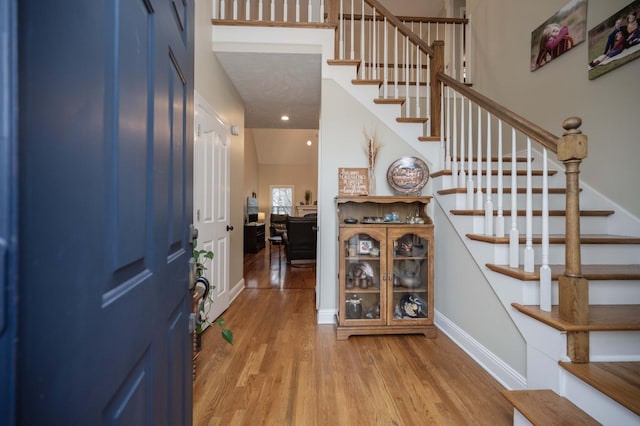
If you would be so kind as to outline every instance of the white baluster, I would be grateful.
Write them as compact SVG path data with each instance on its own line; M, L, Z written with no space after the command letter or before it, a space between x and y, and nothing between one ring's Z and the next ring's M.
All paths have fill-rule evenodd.
M311 0L309 0L308 3L308 9L307 18L307 22L313 22L313 15L312 11L313 9Z
M387 18L385 15L383 23L383 44L384 42L383 51L383 98L387 99L388 95L388 75L387 71L388 63L388 41Z
M472 103L469 99L468 110L468 167L467 182L466 184L467 190L466 209L472 210L474 205L474 195L473 172L473 140L472 117Z
M245 20L249 21L250 19L250 13L251 9L250 0L246 0L245 5Z
M491 148L492 144L491 125L491 114L487 112L487 143L486 176L486 200L484 208L485 212L485 235L493 236L493 212L492 189L492 155Z
M225 0L221 0L220 7L220 19L224 20L226 17L226 11Z
M361 29L360 52L360 57L361 63L359 69L361 79L365 79L365 65L366 61L365 42L365 13L364 0L362 0L361 13Z
M396 99L398 98L398 78L399 80L398 71L398 52L399 48L398 43L398 28L394 26L394 69L393 73L394 81L394 94L393 98Z
M517 194L518 190L517 185L517 163L516 140L516 132L514 128L512 128L512 144L511 177L511 226L509 238L509 263L510 267L515 268L519 266L519 233L517 225Z
M351 17L350 21L351 25L350 32L350 60L354 60L355 56L354 41L354 33L355 29L354 22L354 0L351 0Z
M495 235L497 237L504 237L505 233L504 225L503 204L503 143L502 136L503 138L502 120L498 120L498 165L497 188L497 211Z
M470 83L473 81L472 74L473 69L472 62L472 51L473 53L472 44L472 34L473 34L471 26L472 20L470 15L467 16L468 21L467 26L466 49L465 59L466 65L466 82Z
M233 0L233 13L232 17L234 21L238 19L238 9L237 0Z
M416 117L421 117L420 96L420 84L421 62L421 51L417 45L416 47Z
M273 21L275 20L275 5L274 1L276 0L271 0L270 13L270 20Z
M377 28L377 23L376 10L377 9L373 8L373 20L372 24L373 28L372 31L372 44L373 48L372 61L373 70L372 79L378 79L379 74L378 63L378 59Z
M452 174L452 182L454 185L457 180L458 167L457 148L457 142L458 144L457 135L457 115L456 100L457 98L455 90L452 90L453 94L452 104L453 104L452 110L453 110L452 116L453 124L452 147L452 162L451 166Z
M295 11L295 21L296 23L300 22L300 5L299 0L296 0Z
M450 153L451 153L451 128L450 99L450 88L448 85L445 90L446 106L446 113L445 111L446 119L446 146L445 169L450 170L452 166L452 161Z
M547 150L543 148L543 167L542 200L542 251L540 273L540 309L547 312L551 311L551 270L549 266L549 219L548 196L548 178L547 155Z
M322 0L320 2L319 20L318 22L324 22L324 1Z
M343 0L340 0L339 17L339 58L340 60L344 59L344 27L343 20L344 22L343 11Z
M524 261L524 272L534 272L534 254L532 238L533 233L532 184L531 146L531 142L530 138L527 138L527 161L526 184L526 219L525 232L526 238L525 238Z
M460 117L460 127L461 125L460 134L460 169L458 178L458 182L457 186L463 189L466 183L465 162L465 117L464 96L461 96Z
M481 109L478 105L478 129L477 133L478 137L477 144L477 174L476 197L476 209L481 211L484 207L483 203L482 180L482 143L481 145L482 137L482 122Z
M443 83L440 83L440 88L442 96L440 96L440 111L442 112L440 116L440 156L441 164L444 165L446 164L446 151L445 153L446 138L444 120L445 120L444 107L445 87ZM446 169L446 165L444 168Z
M263 21L263 0L259 0L258 7L258 21Z
M283 22L287 22L288 18L288 1L286 0L284 0L283 7Z
M408 35L405 39L405 57L404 61L405 71L405 101L404 105L405 109L405 117L409 117L410 115L409 79L409 60L410 56L409 51L410 49L409 38Z
M217 19L218 17L218 1L216 0L212 0L212 19Z
M452 66L451 75L455 78L457 79L457 69L456 65L457 57L455 53L456 53L456 24L452 24L452 44L451 42L452 50Z

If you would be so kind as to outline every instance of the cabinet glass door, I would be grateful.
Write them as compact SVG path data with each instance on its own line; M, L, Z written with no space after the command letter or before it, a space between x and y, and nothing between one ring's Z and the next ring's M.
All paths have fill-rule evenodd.
M374 229L370 231L354 230L345 230L341 231L342 266L342 270L340 276L341 284L341 322L345 325L366 325L383 324L385 319L385 307L381 291L384 287L384 264L385 260L384 233Z
M389 250L392 284L389 288L389 294L390 324L403 324L409 322L424 322L429 319L429 296L428 292L429 262L429 246L428 241L413 230L394 229L389 228L390 245Z

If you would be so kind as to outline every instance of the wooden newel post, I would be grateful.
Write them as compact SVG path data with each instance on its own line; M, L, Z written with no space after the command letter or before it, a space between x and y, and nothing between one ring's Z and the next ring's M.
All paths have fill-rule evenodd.
M440 136L440 123L442 111L441 110L441 99L442 93L441 86L441 82L438 77L438 73L444 73L444 42L438 40L433 42L432 47L434 53L431 59L430 68L431 94L430 98L431 108L431 115L430 119L431 133L432 136Z
M589 321L589 296L588 281L582 276L581 267L580 228L579 183L580 164L588 155L587 137L579 129L583 121L577 117L571 117L564 120L563 125L565 132L559 141L557 156L565 165L566 183L566 219L565 270L564 275L559 278L559 311L560 319L576 325L586 325ZM589 362L589 336L588 331L570 332L567 337L567 352L573 362Z

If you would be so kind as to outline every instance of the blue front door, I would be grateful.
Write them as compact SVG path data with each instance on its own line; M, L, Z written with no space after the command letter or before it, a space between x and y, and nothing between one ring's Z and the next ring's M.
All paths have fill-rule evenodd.
M19 99L19 237L17 403L17 423L31 425L179 425L191 423L192 396L189 321L188 262L191 252L188 230L192 209L193 79L193 0L69 0L61 2L22 0L18 3Z

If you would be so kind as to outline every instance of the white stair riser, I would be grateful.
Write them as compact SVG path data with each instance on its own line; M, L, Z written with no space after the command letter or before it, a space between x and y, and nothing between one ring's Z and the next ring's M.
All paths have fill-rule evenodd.
M640 282L636 280L589 280L589 303L593 305L614 304L640 304ZM540 302L539 296L540 292L539 281L521 281L523 299L517 302L525 305L538 305ZM559 302L558 291L558 281L552 281L552 304L557 306Z
M639 263L640 249L637 245L623 245L581 244L581 259L583 264L635 264ZM495 259L492 263L500 265L509 264L509 248L507 244L499 244L493 245L486 242L488 251L490 246L494 246ZM549 244L549 264L563 264L565 261L565 244ZM538 244L533 244L534 252L534 260L536 264L542 264L542 259L541 246ZM525 244L520 244L519 249L520 260L524 257Z
M560 394L568 399L600 423L604 425L640 425L640 417L579 379L564 369L560 369L561 374L560 378L561 390Z
M607 234L607 219L603 217L581 217L581 234ZM549 219L549 230L550 234L565 234L565 216L551 216ZM468 229L470 224L472 228L465 232L484 235L484 216L473 216L473 220L463 229ZM525 235L526 230L525 226L526 222L526 216L518 216L516 223L519 231L520 235ZM541 231L541 225L542 221L540 216L534 216L532 219L533 233L538 235ZM504 216L505 230L505 235L508 235L511 228L511 216ZM495 216L494 218L494 233L495 231ZM460 216L464 218L469 216Z
M590 339L589 343L590 351L590 360L593 362L640 362L640 331L635 330L633 331L622 331L590 332Z
M554 194L549 197L549 210L564 210L566 205L566 198L562 195ZM474 206L469 207L466 205L467 195L466 193L457 193L450 196L455 199L455 209L471 209L475 208L475 194L474 197ZM509 211L511 208L511 195L504 191L502 198L502 207L503 211ZM518 194L516 200L517 208L522 209L526 206L526 194ZM532 198L533 210L540 210L542 206L542 201L540 196L534 195ZM498 206L498 193L492 193L491 199L495 210L497 210ZM584 209L588 207L581 204L581 208ZM483 197L486 203L486 193Z

